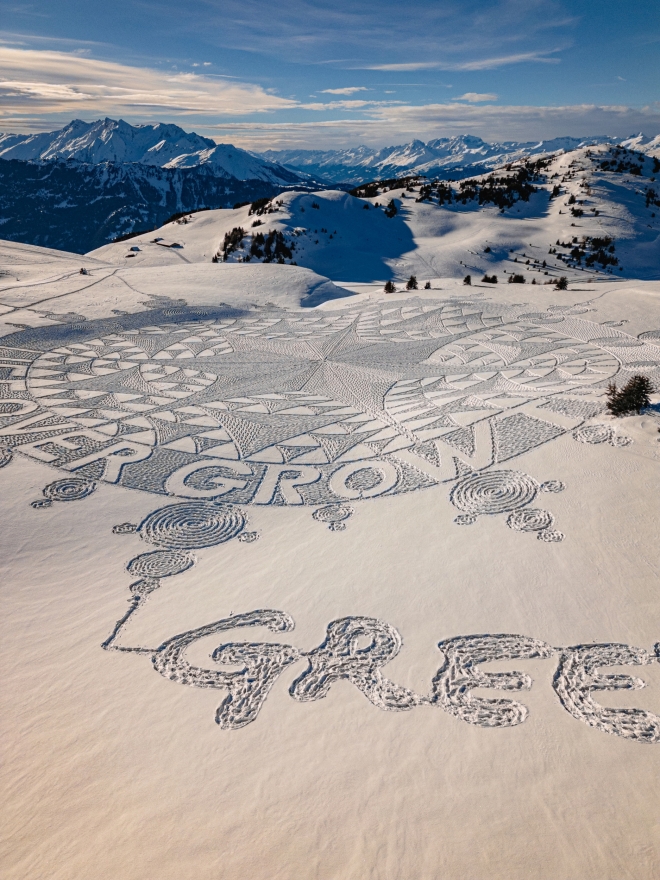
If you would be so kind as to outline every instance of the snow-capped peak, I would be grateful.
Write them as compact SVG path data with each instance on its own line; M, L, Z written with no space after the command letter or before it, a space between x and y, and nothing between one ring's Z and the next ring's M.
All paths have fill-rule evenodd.
M52 160L74 160L81 163L94 165L107 162L120 163L137 163L168 168L188 168L209 164L223 174L243 180L261 180L279 184L299 182L301 177L269 161L251 154L230 144L216 144L212 139L186 132L175 124L149 123L134 126L124 121L106 118L89 123L76 119L58 131L33 135L0 134L0 158L42 162Z

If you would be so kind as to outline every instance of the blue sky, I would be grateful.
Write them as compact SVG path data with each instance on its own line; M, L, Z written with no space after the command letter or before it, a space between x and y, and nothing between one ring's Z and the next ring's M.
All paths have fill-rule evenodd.
M250 148L379 146L469 132L487 139L528 140L566 135L660 133L660 0L639 0L633 7L618 0L497 0L419 0L366 2L362 0L280 0L195 0L36 0L30 3L0 1L0 131L52 130L73 118L121 117L131 122L165 121Z

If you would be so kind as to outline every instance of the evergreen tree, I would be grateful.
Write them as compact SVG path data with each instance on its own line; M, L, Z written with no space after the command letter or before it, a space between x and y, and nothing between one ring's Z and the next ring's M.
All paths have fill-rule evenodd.
M568 280L566 276L561 276L558 280L555 286L555 290L568 290Z
M384 288L384 292L387 293L392 293L396 291L396 287L395 286L391 280L388 280L385 285Z
M463 280L463 284L467 286L471 285L471 274L467 274Z
M651 381L645 376L636 373L619 392L614 381L608 384L606 395L607 399L606 405L609 412L616 416L624 415L633 412L639 413L651 403L649 395L654 391Z
M406 285L406 290L417 290L418 286L417 279L415 275L411 275Z

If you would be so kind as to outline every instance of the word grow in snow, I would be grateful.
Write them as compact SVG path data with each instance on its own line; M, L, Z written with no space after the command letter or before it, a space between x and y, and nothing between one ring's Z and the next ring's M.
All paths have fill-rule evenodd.
M403 643L399 632L389 624L373 617L349 616L329 622L324 641L311 651L302 651L292 645L268 642L232 642L218 645L211 653L211 659L218 664L240 666L236 672L193 666L186 658L186 650L200 639L243 627L264 627L277 634L293 631L295 624L290 616L279 610L260 610L234 615L172 637L155 649L115 646L113 642L140 599L118 623L103 647L151 655L153 666L163 676L181 684L229 691L216 711L216 721L222 729L240 729L255 720L277 678L288 667L304 657L308 666L293 682L288 690L292 698L303 703L324 698L334 683L345 678L358 688L374 706L387 711L404 711L423 704L437 706L465 722L482 727L512 727L525 722L529 709L515 700L477 698L470 692L476 688L518 691L532 688L532 678L520 671L486 673L479 665L491 661L559 657L552 685L562 705L573 717L605 732L642 743L660 743L660 717L639 708L611 708L600 705L593 697L594 690L642 689L646 684L639 678L623 674L601 674L600 668L625 665L642 666L660 661L660 641L651 651L616 643L581 645L556 648L540 640L516 634L486 634L457 636L437 643L444 659L433 679L429 696L422 696L384 677L382 667L397 656Z

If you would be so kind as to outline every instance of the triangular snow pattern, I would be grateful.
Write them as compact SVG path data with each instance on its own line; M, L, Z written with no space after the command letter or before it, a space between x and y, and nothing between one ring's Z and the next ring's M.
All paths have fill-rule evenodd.
M501 462L519 455L548 441L564 433L565 429L558 426L529 416L523 413L518 413L499 419L495 419L493 425L496 461Z
M330 435L311 432L311 436L319 443L329 462L333 462L351 448L363 442L380 431L382 429L378 429L360 434L334 434Z
M314 450L316 447L308 446L286 446L277 444L276 447L281 454L285 464L302 455Z
M471 425L466 427L462 427L456 430L443 435L440 439L458 451L469 457L473 457L475 450L475 442L474 429Z
M314 416L252 413L232 414L215 410L214 416L230 434L243 457L247 457L267 447L329 425L336 421L333 416Z
M474 469L458 458L453 456L453 460L455 468L456 477L457 479L468 475L474 473Z
M441 457L437 446L433 441L429 440L418 444L412 447L411 451L423 459L436 467L441 467Z

